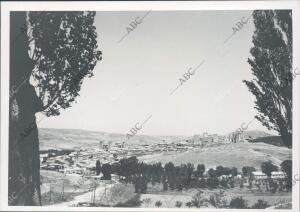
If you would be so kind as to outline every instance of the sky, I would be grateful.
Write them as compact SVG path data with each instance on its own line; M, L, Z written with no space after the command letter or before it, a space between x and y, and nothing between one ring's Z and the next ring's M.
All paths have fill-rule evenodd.
M95 24L98 34L98 45L103 57L94 68L94 77L85 79L76 104L61 112L60 116L46 118L37 124L42 128L82 129L96 131L120 133L126 134L135 125L139 126L146 121L139 133L151 135L187 135L202 134L203 132L225 134L240 128L241 124L250 122L257 113L254 107L254 97L242 81L252 79L250 66L246 61L251 56L249 52L252 45L252 38L254 27L252 17L233 35L233 27L236 27L236 23L249 17L253 11L147 11L108 11L96 13ZM248 130L261 130L268 131L256 119L249 126ZM188 70L195 73L184 81L173 94L169 94L180 84L180 80ZM130 23L135 20L142 22L127 34ZM124 35L126 36L119 42Z

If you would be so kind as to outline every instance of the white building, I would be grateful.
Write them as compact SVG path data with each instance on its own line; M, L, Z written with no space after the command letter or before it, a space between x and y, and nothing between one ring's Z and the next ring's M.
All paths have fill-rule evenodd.
M267 175L264 173L260 171L254 171L252 172L251 173L251 174L254 180L263 180L267 179Z
M254 171L251 173L253 178L256 180L264 180L268 178L266 174L260 171ZM283 179L287 176L286 175L284 172L280 171L275 171L271 172L271 179Z
M274 179L282 179L286 178L286 174L284 172L280 171L273 171L271 174L271 178Z

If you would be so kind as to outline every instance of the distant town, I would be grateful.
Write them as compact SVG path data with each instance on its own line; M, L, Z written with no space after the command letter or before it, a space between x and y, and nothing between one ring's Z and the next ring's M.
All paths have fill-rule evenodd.
M111 143L107 141L99 141L99 149L94 149L60 150L54 149L44 150L40 151L40 155L41 169L57 171L68 174L93 174L95 171L95 166L97 159L103 164L116 162L123 158L127 158L132 156L149 155L156 153L167 152L184 152L192 149L225 144L236 143L243 143L252 138L250 137L246 137L242 134L236 134L232 133L227 136L220 136L217 134L213 134L203 133L203 135L194 135L192 139L178 141L176 142L167 142L164 140L150 144L144 144L128 145L124 142L117 142Z
M225 149L228 147L232 148L251 144L255 139L260 139L252 136L238 135L231 133L226 136L221 136L217 134L212 134L204 133L201 135L194 135L190 139L171 141L161 140L161 142L134 144L129 145L125 142L112 142L100 140L98 144L98 148L91 148L87 146L86 148L62 149L51 149L40 151L40 168L42 173L45 177L53 175L60 179L77 179L73 185L81 187L81 182L78 186L78 179L84 182L89 181L89 189L85 190L77 190L84 193L81 195L91 195L93 198L82 199L75 201L77 193L65 188L66 184L54 183L50 183L49 187L43 187L44 199L50 198L54 199L55 187L56 185L56 193L60 193L60 199L47 204L75 206L93 206L97 205L96 193L100 193L101 189L105 184L105 197L109 184L112 193L114 186L128 186L121 189L126 191L131 184L134 188L131 194L153 195L157 193L171 191L178 191L183 192L183 189L189 190L195 188L219 190L225 189L239 189L239 192L256 192L272 196L277 192L283 192L288 198L284 203L276 201L273 197L271 205L265 204L265 207L274 205L282 207L290 206L291 202L289 198L291 186L290 175L285 167L288 167L291 161L288 160L279 162L275 165L272 161L267 160L258 165L262 168L260 169L247 165L247 161L243 162L244 166L241 168L223 166L222 161L219 161L219 166L209 166L203 161L199 161L199 164L185 163L176 166L170 161L165 161L158 159L154 162L140 161L140 159L146 156L153 157L160 154L168 154L189 153L197 151L213 151L218 148ZM137 202L130 206L137 206L142 204L143 207L152 207L147 202L149 198L141 199L139 195L139 204ZM61 198L61 195L65 196L68 190L74 196L70 199L66 198ZM154 177L147 169L149 169L156 173L155 169L160 170L158 176ZM188 201L187 201L183 207L199 207ZM179 170L174 172L175 180L169 176L170 169ZM268 144L262 144L265 149L274 145ZM160 205L159 200L152 204L153 207ZM162 186L160 189L156 188L155 183ZM104 207L110 201L106 200L106 203L101 202ZM181 177L176 175L181 172L184 173ZM174 202L174 207L179 203ZM133 169L129 164L133 164ZM165 205L160 207L170 207ZM127 173L124 169L128 169Z

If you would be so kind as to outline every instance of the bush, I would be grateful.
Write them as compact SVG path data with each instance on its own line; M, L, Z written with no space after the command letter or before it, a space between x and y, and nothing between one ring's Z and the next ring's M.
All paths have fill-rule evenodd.
M213 206L216 208L226 208L227 206L227 201L225 197L224 191L222 190L219 191L221 192L215 192L214 194L210 195L208 202Z
M243 180L242 182L241 180L240 187L240 188L244 188Z
M240 209L245 209L247 208L247 204L246 200L245 200L241 197L236 197L232 199L229 205L231 207L229 208Z
M191 202L192 206L197 207L195 208L200 208L202 206L206 206L206 201L208 201L204 198L203 197L201 194L204 192L202 191L200 191L196 193L192 198Z
M163 189L164 191L168 190L168 186L167 182L163 182Z
M206 188L206 180L203 178L201 178L198 183L198 187L201 188Z
M217 188L219 186L219 182L218 178L214 177L215 178L208 178L207 181L207 187L210 188Z
M270 207L270 205L265 201L263 200L259 200L250 208L255 209L264 209L268 207Z
M160 201L156 201L155 204L155 206L159 208L160 207L162 206L162 202Z
M144 202L147 207L151 204L151 198L146 198L141 201Z
M192 203L193 202L186 202L185 205L190 208L193 206Z
M140 194L136 195L131 199L123 203L119 203L114 206L115 207L137 207L141 205L142 201L140 199L140 195L138 195Z
M278 188L278 183L273 181L274 180L270 180L269 184L270 184L271 191L272 193L276 193L276 192Z
M176 201L175 206L179 208L182 206L182 202L180 201Z

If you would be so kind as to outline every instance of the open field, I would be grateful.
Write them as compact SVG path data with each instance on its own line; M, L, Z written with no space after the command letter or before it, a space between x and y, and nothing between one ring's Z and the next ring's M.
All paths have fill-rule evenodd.
M261 163L270 160L278 166L283 161L288 159L292 159L292 150L284 147L280 147L263 143L242 143L238 144L226 144L212 147L208 147L201 149L196 149L185 152L180 153L176 152L166 152L158 154L152 155L148 155L139 157L138 159L148 163L153 163L157 162L166 163L171 161L175 164L188 163L198 164L202 163L207 167L205 168L215 167L219 165L230 167L237 167L240 171L243 166L253 166L260 170Z
M90 191L91 189L92 182L89 180L81 181L84 183L77 183L80 182L81 177L73 176L65 176L62 174L58 172L41 170L41 180L42 186L41 184L42 201L44 205L50 205L55 203L69 201L73 199L77 196Z
M42 187L41 185L42 199L43 205L60 206L76 206L80 203L90 203L92 199L93 195L93 190L91 186L94 183L90 180L80 181L81 177L75 176L64 176L63 174L53 171L46 171L42 170L41 175ZM129 201L135 197L134 186L131 184L126 185L111 181L112 182L97 182L95 193L95 204L100 205L110 206L114 206L118 204L123 204ZM49 188L51 183L51 189Z
M270 206L277 204L281 202L292 202L291 192L277 192L275 195L270 192L254 192L246 188L243 189L239 188L235 188L233 189L225 189L225 198L228 204L232 198L242 196L247 202L248 206L252 206L260 199L266 201ZM164 207L171 208L175 208L176 201L182 202L182 208L188 208L184 203L191 201L193 196L200 190L198 189L191 189L187 191L178 192L179 191L153 192L141 195L141 200L144 200L148 198L151 200L148 204L144 202L142 203L141 207L155 207L155 202L159 201L163 202L161 207L166 208ZM214 193L219 191L219 189L215 189L211 190L207 189L201 189L204 193L202 194L204 198L208 199L210 195ZM209 203L208 206L209 208L213 208Z

